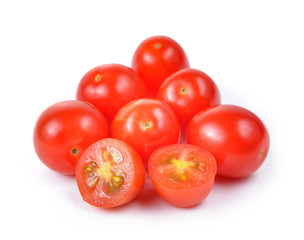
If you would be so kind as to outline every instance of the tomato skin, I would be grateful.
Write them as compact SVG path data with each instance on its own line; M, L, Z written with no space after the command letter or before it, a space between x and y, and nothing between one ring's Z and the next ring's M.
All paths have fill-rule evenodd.
M132 61L132 68L137 71L146 83L150 92L150 96L153 97L155 96L158 89L162 83L168 76L177 71L181 69L188 68L189 64L186 54L182 48L177 42L170 38L165 36L154 36L146 39L138 46L133 56Z
M221 101L220 91L214 81L205 73L195 69L187 68L174 73L165 80L159 89L157 94L157 98L166 102L173 109L180 121L181 125L185 128L189 120L197 113L205 108L212 106L219 105Z
M202 185L195 188L187 189L175 189L169 188L163 185L156 180L152 179L151 179L154 187L157 192L165 201L174 206L183 208L190 207L197 205L203 201L210 193L212 189L214 183L214 179Z
M120 64L105 64L96 67L87 72L82 78L77 88L76 99L90 102L100 110L105 116L110 123L114 116L121 107L127 103L133 100L146 97L148 93L147 87L145 83L138 74L137 72L130 68Z
M70 101L65 101L53 104L43 111L36 123L34 130L33 139L35 151L42 162L51 169L62 174L71 175L75 174L75 170L76 164L82 153L89 145L98 140L107 137L109 133L109 127L102 113L99 111L91 104L76 100L72 100Z
M155 189L160 196L166 201L172 205L179 207L190 207L198 204L204 200L208 196L212 189L217 169L215 158L210 152L200 147L188 144L174 144L172 145L168 145L153 152L149 160L148 165L149 174ZM169 155L171 159L177 159L182 158L188 160L192 158L198 159L202 162L201 166L203 170L200 172L198 168L188 169L188 180L176 182L170 177L170 172L174 177L178 174L178 170L172 170L172 164L167 165ZM163 162L165 158L166 163Z
M141 156L146 166L150 155L156 149L165 145L176 143L179 141L180 135L180 128L178 120L172 109L164 102L156 99L138 99L140 100L135 100L127 104L121 108L114 118L111 127L111 135L112 137L126 142L133 146Z
M227 177L245 177L250 175L256 171L263 163L269 151L270 140L268 131L263 123L255 114L244 108L232 105L219 105L200 112L191 119L187 127L187 142L191 144L198 145L207 149L215 156L217 162L219 175Z
M106 208L117 207L128 203L134 199L141 191L144 185L145 179L145 169L140 156L129 144L119 140L111 138L106 138L96 142L86 149L86 150L82 155L77 165L76 174L77 185L82 196L85 201L90 204L97 207ZM85 169L87 164L95 158L100 159L102 154L100 150L104 147L105 150L108 147L117 149L121 154L122 158L122 162L117 164L116 169L117 170L127 175L125 178L124 185L114 193L103 192L103 194L109 194L106 196L101 194L102 189L101 185L97 186L92 190L86 187L86 183L87 179Z

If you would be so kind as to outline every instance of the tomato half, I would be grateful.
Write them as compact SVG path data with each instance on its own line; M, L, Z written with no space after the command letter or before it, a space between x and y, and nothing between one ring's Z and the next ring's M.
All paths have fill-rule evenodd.
M123 65L117 64L104 64L96 67L87 72L82 78L78 86L76 96L77 100L87 101L91 103L101 111L107 119L109 123L120 108L127 103L133 100L146 97L148 92L145 83L137 73L132 69Z
M244 177L248 176L257 170L263 163L268 153L270 141L268 132L262 121L252 112L244 108L232 105L220 105L202 111L197 114L190 121L187 128L187 142L191 144L202 146L211 152L215 156L218 167L218 174L227 177Z
M159 195L170 204L180 207L188 207L193 206L199 203L209 195L213 185L217 167L214 156L208 151L200 147L188 144L176 144L163 147L155 151L151 156L148 163L148 168L150 177L155 188Z
M137 48L133 56L132 63L132 68L137 71L146 83L150 92L151 97L155 96L158 89L164 80L170 75L178 70L183 69L189 67L189 63L186 54L182 48L177 42L170 38L165 36L154 36L144 40Z
M33 138L35 151L40 159L46 166L55 171L68 175L75 174L75 170L76 164L84 150L90 145L96 141L103 138L108 137L109 129L107 122L102 113L96 109L93 105L76 100L71 100L57 103L50 106L40 115L35 125Z
M220 104L221 98L219 90L217 86L213 80L209 76L203 72L195 69L188 68L179 71L173 74L167 78L158 91L157 98L166 102L173 109L180 121L181 126L185 127L189 120L197 113L205 108L216 105Z
M139 154L129 145L119 140L110 138L106 138L96 142L89 147L82 155L77 165L76 174L77 185L82 196L85 201L94 206L105 208L116 207L127 203L134 199L139 194L143 187L145 179L145 169Z
M176 143L179 141L180 133L180 129L178 120L175 114L165 102L154 99L138 99L140 100L135 100L127 104L121 108L114 118L111 127L111 136L124 141L128 143L137 150L146 164L151 153L158 148L170 144Z

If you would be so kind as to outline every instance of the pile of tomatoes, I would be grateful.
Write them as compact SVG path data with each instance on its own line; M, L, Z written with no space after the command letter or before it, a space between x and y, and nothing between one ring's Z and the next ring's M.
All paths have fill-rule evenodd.
M118 64L107 64L95 67L86 73L80 81L76 93L76 100L64 101L51 105L41 114L36 123L34 131L34 147L39 158L48 168L63 174L76 175L77 185L84 200L92 205L106 208L123 205L134 199L143 188L147 171L158 194L170 204L180 207L189 207L197 204L207 197L213 186L215 175L237 178L249 176L259 168L266 158L269 148L269 134L264 124L255 114L244 108L232 105L222 105L220 92L215 82L202 71L190 68L186 54L180 45L171 38L163 36L156 36L145 39L138 47L133 56L131 68ZM185 136L187 144L180 144L181 136Z

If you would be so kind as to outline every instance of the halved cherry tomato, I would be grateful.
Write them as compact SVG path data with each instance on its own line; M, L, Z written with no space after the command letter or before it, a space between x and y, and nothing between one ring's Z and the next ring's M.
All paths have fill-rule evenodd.
M104 208L115 207L128 203L138 195L144 185L145 177L145 169L139 154L128 144L119 140L111 138L107 138L96 142L89 147L82 155L77 166L76 173L76 178L78 187L83 199L91 205Z
M138 151L146 165L151 153L158 148L166 145L176 143L179 141L180 133L180 129L178 120L172 109L164 102L156 99L138 99L140 100L135 100L127 104L121 108L114 118L111 127L111 136L124 141L128 143Z
M82 78L78 86L76 97L78 100L87 101L91 103L101 111L107 119L109 123L120 108L127 103L133 100L146 97L148 92L145 82L142 79L133 69L120 64L105 64L96 67L87 72Z
M210 152L200 147L188 144L176 144L163 147L155 151L151 156L148 163L148 168L150 177L155 188L159 195L170 204L180 207L188 207L193 206L199 203L208 196L212 188L217 168L215 159Z
M183 69L169 76L161 86L158 91L157 98L166 102L173 109L180 121L182 128L186 127L189 120L197 113L205 108L216 105L220 104L221 98L219 90L214 81L207 75L205 73L195 69L187 68L188 69Z
M150 96L153 97L155 96L158 89L162 83L168 76L181 69L189 67L189 63L186 54L182 48L177 42L170 38L165 36L154 36L144 40L138 47L135 52L133 56L132 63L132 68L137 71L146 83L150 92Z
M270 141L268 132L262 121L252 112L244 108L232 105L220 105L202 111L197 114L190 121L187 128L187 142L196 145L203 147L210 151L215 156L218 167L218 174L227 177L244 177L248 176L257 170L263 163L268 153Z
M78 160L85 149L90 145L96 141L103 138L108 137L109 129L107 122L102 113L95 107L91 104L76 100L72 100L70 101L65 101L54 104L47 108L39 117L36 123L34 131L34 147L37 154L41 161L49 168L60 173L71 175L75 174L75 170Z

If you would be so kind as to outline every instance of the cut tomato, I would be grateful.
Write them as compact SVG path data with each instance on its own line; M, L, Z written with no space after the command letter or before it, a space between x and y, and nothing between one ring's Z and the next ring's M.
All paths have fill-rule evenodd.
M203 148L187 144L173 144L161 148L155 151L151 156L148 163L149 172L153 185L160 196L170 204L180 207L188 207L193 206L199 203L208 196L212 188L217 169L215 159L211 153Z
M145 169L142 161L138 153L130 146L128 144L116 139L106 138L91 145L82 155L77 166L76 173L77 185L82 196L85 201L94 206L106 208L119 206L127 203L134 199L139 193L144 185L145 175Z

